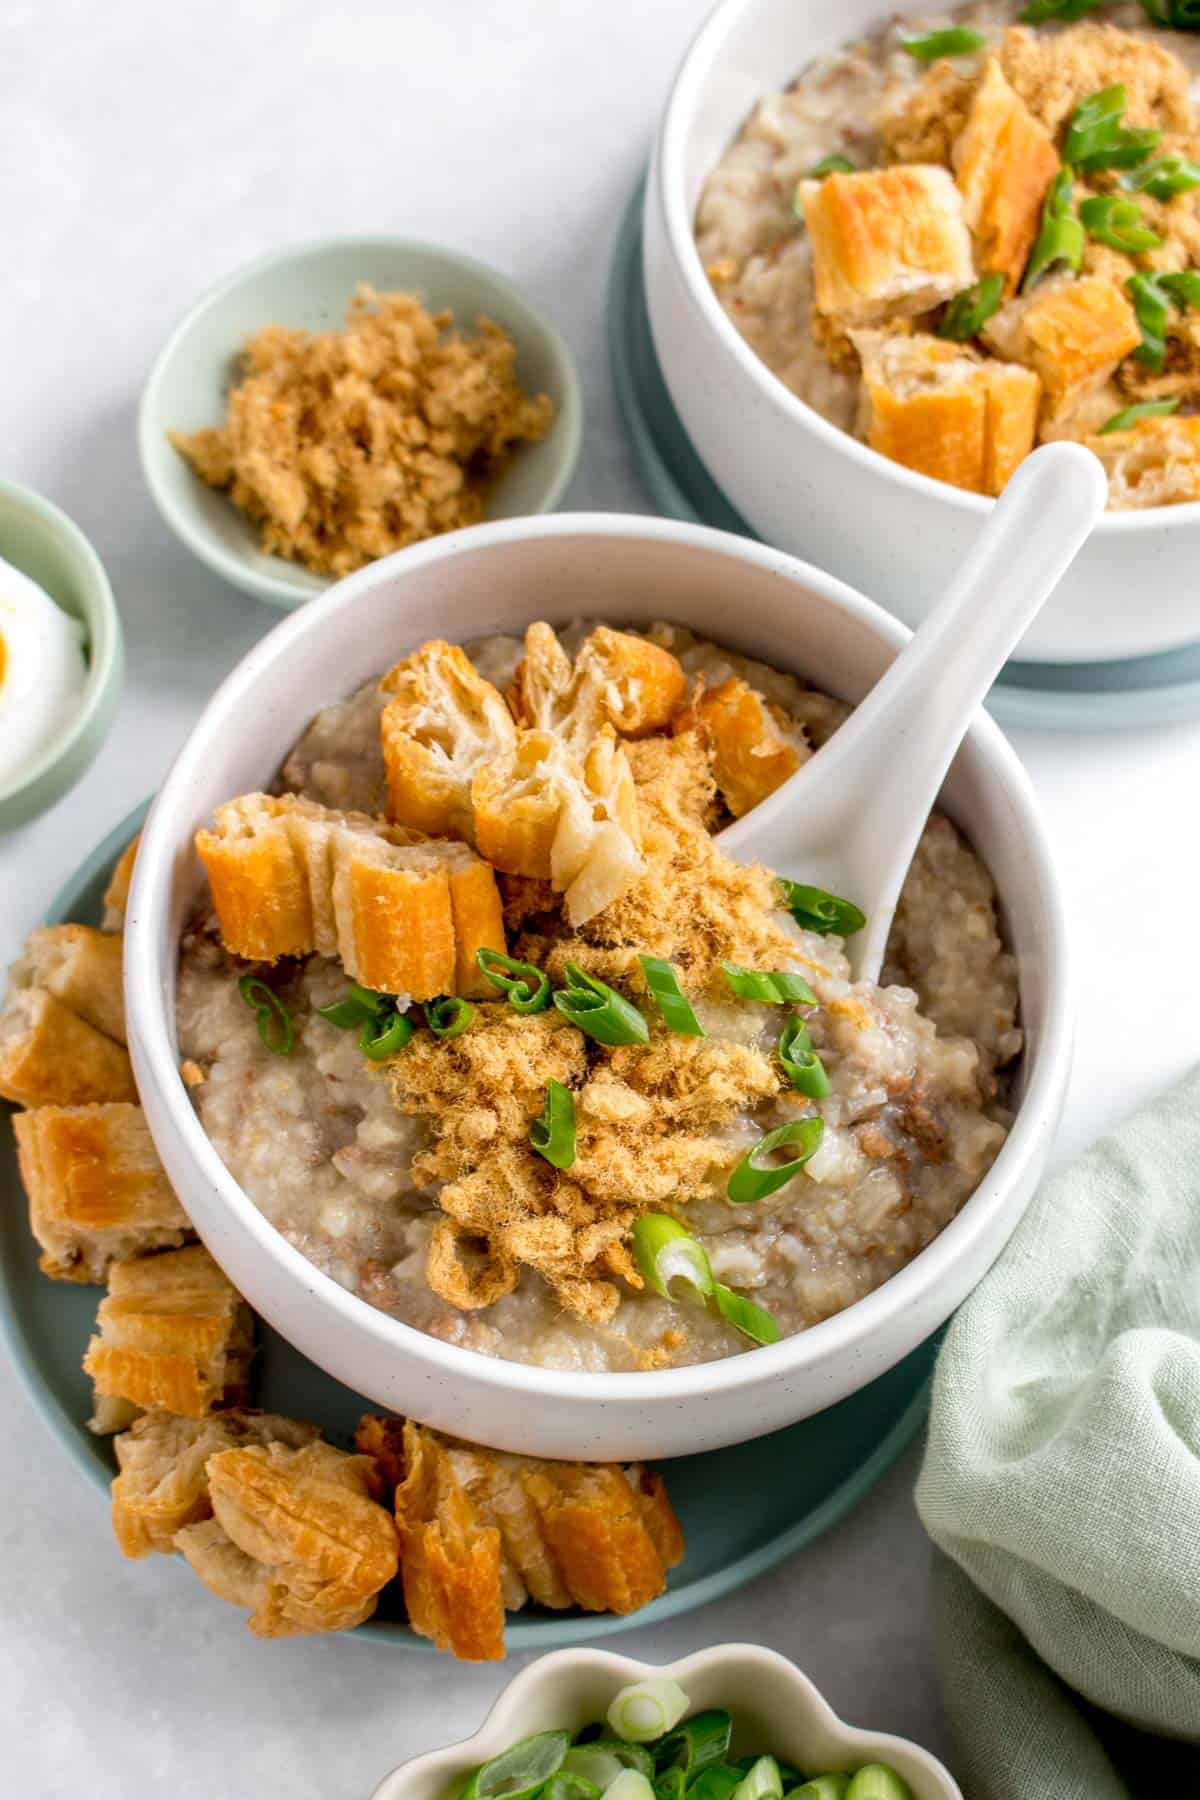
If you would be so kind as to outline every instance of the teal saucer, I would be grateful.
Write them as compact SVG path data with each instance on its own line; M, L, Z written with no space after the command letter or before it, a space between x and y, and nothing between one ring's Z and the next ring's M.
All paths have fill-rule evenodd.
M688 1551L663 1597L631 1617L554 1614L530 1608L509 1621L506 1636L511 1653L584 1643L690 1611L741 1586L812 1543L869 1491L923 1425L936 1346L932 1339L880 1379L820 1415L749 1444L661 1465L684 1528ZM40 1274L20 1188L14 1143L0 1107L0 1330L37 1411L85 1476L106 1496L115 1468L110 1439L94 1437L86 1428L92 1393L79 1365L94 1321L100 1289L49 1280ZM348 1445L359 1417L372 1405L331 1379L263 1324L255 1368L256 1405L317 1422L333 1442ZM99 920L103 892L117 856L144 818L143 806L94 850L56 898L47 922ZM432 1653L433 1645L407 1628L398 1593L391 1590L374 1619L355 1634L392 1648Z
M643 179L630 199L617 240L606 299L610 364L618 403L640 479L659 510L670 517L710 525L752 538L758 535L717 486L690 440L669 393L657 358L646 304L642 258ZM1093 732L1163 726L1200 718L1200 643L1169 652L1117 662L1053 664L1010 661L984 703L1004 728Z

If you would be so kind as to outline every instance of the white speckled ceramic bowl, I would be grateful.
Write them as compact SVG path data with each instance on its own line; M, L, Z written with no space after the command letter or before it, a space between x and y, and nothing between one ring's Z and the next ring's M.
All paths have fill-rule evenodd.
M195 555L235 586L270 605L290 610L331 587L331 580L259 549L257 529L225 494L205 485L167 438L171 429L189 432L221 424L241 345L255 332L275 322L315 332L339 328L358 286L365 281L380 291L417 290L432 310L451 309L458 327L471 328L482 313L504 327L518 346L517 376L528 393L547 392L557 409L554 424L542 442L520 446L488 496L488 519L516 517L554 510L574 474L582 439L582 398L575 366L563 339L503 275L459 252L419 241L388 237L331 238L275 252L237 272L200 299L173 332L154 364L142 397L137 429L144 478L166 524Z
M161 788L144 832L130 902L125 965L131 1048L144 1108L165 1166L201 1236L254 1308L316 1364L377 1403L476 1441L539 1455L600 1459L679 1455L754 1438L822 1410L889 1369L943 1323L991 1264L1020 1218L1043 1169L1064 1094L1071 1038L1067 935L1047 847L1027 778L997 728L980 714L951 768L941 802L968 834L995 876L1019 970L1026 1037L1016 1122L995 1163L956 1219L918 1258L850 1309L774 1346L691 1368L603 1375L531 1367L465 1350L399 1323L334 1283L279 1234L234 1181L201 1127L178 1070L173 1001L179 930L201 879L192 836L220 801L267 785L311 716L431 636L462 638L591 616L641 624L665 617L805 675L852 701L871 687L906 637L905 629L853 590L778 551L706 528L635 517L569 515L475 527L369 566L279 626L248 654L213 697Z
M872 595L913 628L920 623L979 532L993 502L903 468L838 429L784 386L737 332L712 291L693 238L693 219L707 177L758 101L788 85L806 65L885 21L891 9L877 0L722 0L699 32L676 77L658 135L644 204L644 257L647 298L656 349L673 402L696 450L727 497L763 539L818 563ZM1028 661L1071 662L1121 659L1168 650L1200 638L1200 589L1194 575L1200 553L1200 503L1106 515L1024 638L1017 655Z
M941 1762L908 1740L851 1726L839 1718L813 1685L789 1660L769 1649L747 1643L711 1647L667 1666L652 1666L614 1654L586 1649L561 1651L544 1656L517 1675L496 1702L480 1730L466 1741L418 1758L392 1771L377 1787L371 1800L456 1800L470 1771L521 1738L547 1729L577 1729L604 1715L616 1692L625 1684L651 1677L669 1677L684 1687L696 1710L719 1706L730 1710L734 1721L733 1755L769 1749L808 1773L850 1771L875 1760L892 1766L908 1784L915 1800L963 1800L959 1787Z

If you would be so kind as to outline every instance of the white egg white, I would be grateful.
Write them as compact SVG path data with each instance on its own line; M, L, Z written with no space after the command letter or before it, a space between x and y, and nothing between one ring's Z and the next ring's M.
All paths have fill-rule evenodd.
M0 558L0 788L20 778L79 710L87 675L82 625L64 612L39 585Z

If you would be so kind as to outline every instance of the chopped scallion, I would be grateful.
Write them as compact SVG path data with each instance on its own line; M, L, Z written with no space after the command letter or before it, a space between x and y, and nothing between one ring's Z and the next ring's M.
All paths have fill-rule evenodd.
M523 1015L535 1014L545 1009L550 1004L550 983L547 974L535 966L489 948L480 948L476 953L476 964L483 976L506 996L513 1010Z
M553 996L555 1007L580 1030L606 1046L620 1046L648 1042L649 1032L645 1018L630 1002L606 984L590 976L575 963L567 963L566 968L568 986L555 992Z
M534 1150L554 1167L564 1171L574 1164L576 1153L576 1133L574 1100L571 1090L555 1079L549 1079L544 1110L530 1128L529 1137Z
M245 975L238 980L237 989L241 1000L255 1012L258 1033L263 1044L273 1055L290 1055L295 1045L295 1028L289 1012L277 994L261 979L252 975Z
M570 1745L570 1733L563 1730L544 1732L522 1740L481 1766L471 1778L461 1800L530 1800L562 1765Z
M811 1036L804 1021L795 1016L785 1024L778 1043L777 1052L780 1064L792 1087L810 1098L821 1099L831 1092L831 1083L822 1063L812 1044Z
M1133 352L1134 357L1155 372L1161 370L1165 362L1167 345L1168 295L1160 276L1153 274L1138 274L1128 279L1126 286L1142 335L1141 342Z
M1099 436L1126 430L1142 419L1171 415L1181 404L1180 395L1169 398L1133 404L1114 414L1100 429Z
M1072 210L1073 178L1070 168L1062 167L1051 182L1043 204L1040 230L1027 265L1021 289L1026 293L1046 271L1061 263L1077 274L1082 265L1086 244L1083 226Z
M939 59L975 53L985 47L986 39L980 32L965 28L946 28L921 37L901 40L902 49L917 60L931 62Z
M809 1115L776 1128L768 1133L741 1158L729 1178L726 1193L731 1204L745 1204L761 1201L788 1184L814 1155L822 1140L825 1125L820 1115ZM785 1162L776 1164L763 1160L784 1145L797 1145L800 1154Z
M380 1012L380 1014L364 1024L359 1041L359 1047L363 1054L373 1061L382 1061L405 1047L413 1035L414 1028L412 1022L404 1013L397 1011Z
M913 1800L912 1792L908 1784L889 1766L878 1763L872 1763L862 1767L853 1775L846 1790L845 1800Z
M604 1792L624 1769L632 1769L651 1779L654 1767L652 1755L641 1746L605 1737L574 1745L563 1761L563 1769L592 1782Z
M702 1037L706 1034L683 990L671 962L642 954L639 958L648 988L669 1028L680 1035Z
M785 908L802 928L821 935L836 934L846 938L865 927L866 915L853 903L817 887L784 879L780 884Z
M635 1221L632 1234L634 1253L639 1270L648 1286L664 1299L679 1298L672 1284L681 1283L703 1301L712 1296L714 1284L709 1260L703 1245L672 1217L659 1213L644 1213Z
M1130 255L1139 254L1159 247L1163 241L1158 234L1143 224L1140 208L1135 201L1111 195L1098 195L1083 199L1079 209L1079 217L1090 236L1109 247Z
M780 1326L770 1311L721 1283L714 1283L713 1297L718 1311L725 1320L757 1344L764 1345L778 1342L782 1334Z
M630 1743L647 1744L673 1730L686 1714L689 1706L688 1696L676 1682L663 1676L633 1683L621 1689L614 1698L606 1715L608 1723L618 1738Z
M1129 192L1143 192L1160 201L1167 201L1179 194L1200 187L1200 164L1181 155L1169 154L1155 159L1119 177L1119 186Z
M741 1781L743 1772L732 1765L722 1764L711 1767L700 1774L688 1790L688 1800L729 1800Z
M724 1760L729 1746L732 1728L731 1714L725 1709L714 1708L700 1712L685 1720L657 1746L654 1754L658 1770L679 1767L689 1783L703 1770Z
M1087 16L1097 8L1102 0L1032 0L1019 15L1021 22L1034 25L1050 22L1060 23L1073 22Z
M1075 109L1070 118L1062 152L1063 163L1082 172L1108 168L1133 168L1144 162L1161 140L1162 132L1151 128L1128 129L1122 122L1127 100L1124 84L1114 84L1087 97Z
M801 1786L788 1792L785 1800L844 1800L851 1780L850 1775L845 1773L827 1773L812 1777Z
M782 1800L783 1788L779 1766L774 1756L764 1755L757 1758L734 1791L731 1800Z
M937 329L937 336L954 341L967 341L977 336L983 325L998 309L1003 298L1005 279L1003 273L995 272L985 275L972 286L963 290L951 300Z
M722 962L720 966L731 990L740 999L768 1004L817 1004L817 996L803 977L788 971L762 971L748 970L730 962Z
M348 1029L363 1025L382 1011L389 997L365 988L351 980L342 999L318 1010L318 1015L338 1029Z
M595 1783L561 1768L540 1791L539 1800L601 1800L603 1790Z
M444 1041L452 1040L467 1030L473 1018L475 1009L471 1003L457 996L442 996L424 1004L424 1014L429 1028L436 1036Z
M831 154L819 161L809 172L809 179L821 180L831 174L856 172L856 165L843 154Z
M654 1789L651 1782L645 1775L633 1770L625 1770L604 1790L605 1800L655 1800Z

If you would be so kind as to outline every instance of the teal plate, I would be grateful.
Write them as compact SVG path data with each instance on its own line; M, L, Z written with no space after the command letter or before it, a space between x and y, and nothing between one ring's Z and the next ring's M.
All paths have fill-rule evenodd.
M687 1540L687 1554L661 1598L631 1617L548 1614L531 1608L509 1622L506 1635L512 1653L583 1643L690 1611L745 1584L808 1545L860 1500L912 1439L924 1421L936 1344L930 1340L882 1378L822 1414L748 1445L662 1464ZM0 1138L0 1317L10 1353L38 1412L82 1472L105 1496L116 1466L109 1441L86 1430L92 1395L79 1365L93 1325L99 1290L47 1279L38 1271L36 1247L27 1229L11 1131ZM356 1422L372 1404L335 1382L264 1325L260 1326L255 1398L260 1407L316 1421L334 1442L349 1444ZM55 900L47 922L99 920L103 892L117 856L144 818L143 806L93 852ZM376 1618L356 1634L397 1649L432 1652L432 1645L407 1627L396 1589L386 1592Z
M608 289L607 321L610 364L617 398L640 479L660 511L670 517L710 525L752 538L757 534L719 488L691 442L668 391L656 353L645 298L642 257L642 181L633 194L618 234ZM1008 663L985 702L992 716L1006 728L1087 732L1163 726L1200 718L1200 643L1170 652L1118 662L1059 664Z

